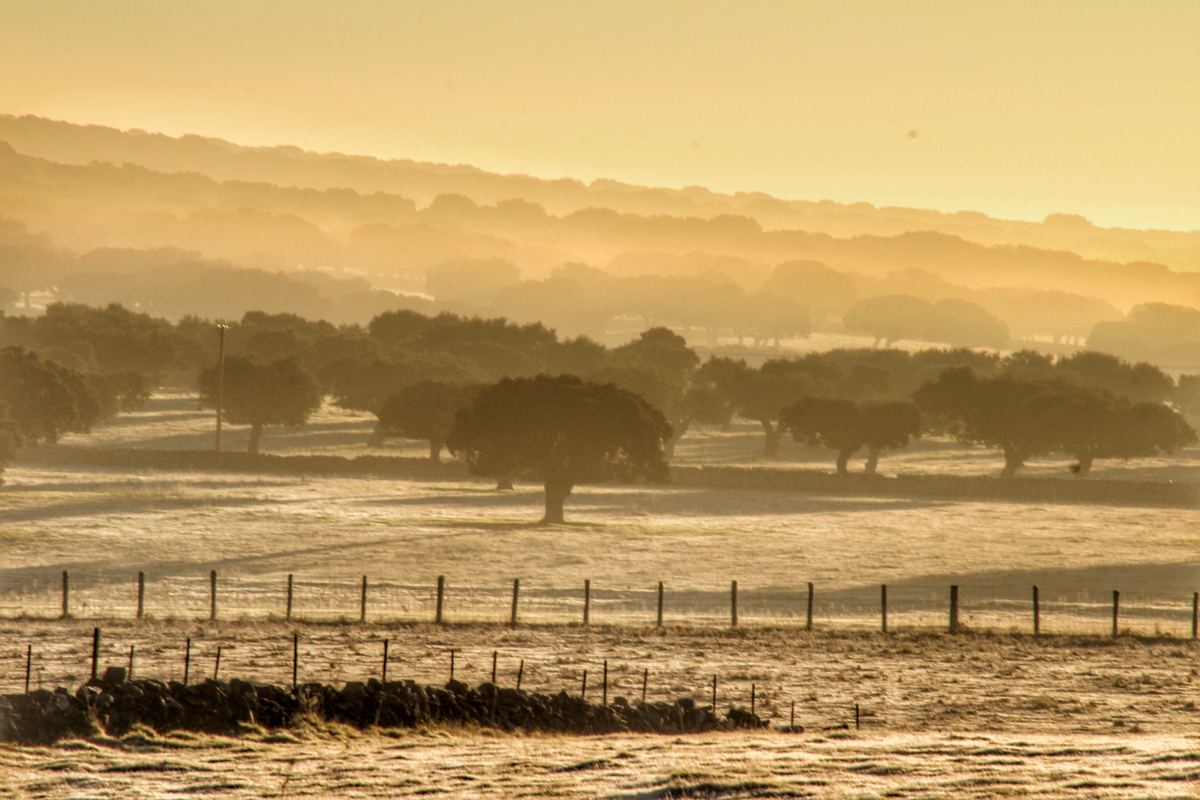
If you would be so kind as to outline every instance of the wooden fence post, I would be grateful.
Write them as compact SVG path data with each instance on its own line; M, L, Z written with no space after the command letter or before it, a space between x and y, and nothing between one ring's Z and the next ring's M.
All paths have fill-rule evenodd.
M210 620L216 620L217 616L217 570L211 570L210 575Z
M144 571L138 571L138 578L137 601L137 617L139 620L143 618L144 614L145 577Z
M586 700L587 679L588 673L587 669L584 669L582 674L581 695L581 699Z
M662 583L663 582L659 581L659 615L658 622L655 622L655 624L662 628Z
M444 585L445 581L444 576L438 576L437 583L436 605L435 620L435 624L442 624L443 620Z
M213 677L214 681L218 680L221 656L222 650L222 646L218 645L215 659L214 672Z
M1118 590L1113 590L1112 625L1112 637L1115 638L1119 636L1119 602L1120 594Z
M294 693L298 688L298 633L294 633L293 638L293 654L292 677L292 683Z
M449 677L450 682L454 680L455 670L455 659L456 653L455 649L451 649L450 652Z
M590 579L585 579L584 586L583 626L589 625L590 612L591 594Z
M751 689L751 701L750 708L752 716L756 715L755 714L756 706L756 685L752 682Z
M731 584L731 627L738 627L738 596L737 581L733 580Z
M293 611L293 585L294 575L289 573L287 579L286 608L285 619L291 620Z
M96 680L98 672L98 662L101 634L101 629L97 626L93 632L93 636L91 660L91 679Z
M717 701L717 677L715 674L712 679L711 700L711 709L713 714L716 715Z
M29 693L31 673L32 651L32 644L27 645L27 653L25 673L25 694Z
M496 684L497 674L497 669L498 651L493 651L492 665L491 678L491 682L494 686Z
M514 627L517 625L518 617L518 607L520 587L520 581L517 577L513 582L511 609L510 625Z
M183 684L186 685L189 683L190 669L190 661L191 641L190 637L186 639L185 654L185 666L183 680Z
M62 576L62 612L61 616L65 618L70 616L70 593L69 572L63 569Z
M642 703L645 704L646 700L648 679L648 668L644 668L642 689L641 698Z
M516 688L519 692L523 676L523 670L524 660L520 659L517 677Z
M1192 639L1196 641L1200 632L1200 592L1193 592L1192 615L1192 626L1191 631Z
M887 590L887 584L881 584L881 631L886 634L888 631L888 613Z
M134 680L135 645L131 644L128 659L127 678L128 682Z
M954 634L958 632L959 628L958 600L959 590L958 585L951 585L950 590L949 633Z
M806 626L807 631L813 631L814 583L810 582L807 585L808 590L807 601Z
M603 675L602 684L603 688L602 695L602 705L607 706L608 688L608 665L607 660L604 660L603 665Z
M1038 585L1033 585L1032 590L1033 618L1033 633L1035 637L1040 636L1040 604L1039 589Z
M361 583L360 621L362 623L366 622L367 615L368 575L363 575Z
M381 683L386 684L387 680L388 655L389 643L389 639L385 638L383 644L382 668L381 673Z

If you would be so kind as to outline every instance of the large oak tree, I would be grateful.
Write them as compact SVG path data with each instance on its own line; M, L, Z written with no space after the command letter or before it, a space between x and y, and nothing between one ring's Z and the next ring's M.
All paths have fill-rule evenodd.
M629 481L640 478L652 481L666 481L668 472L664 449L673 433L663 414L639 396L614 385L593 383L568 375L538 377L505 379L482 389L470 407L460 412L447 443L451 451L464 456L472 473L496 477L524 475L542 481L545 488L545 523L563 523L563 504L576 484L609 480Z

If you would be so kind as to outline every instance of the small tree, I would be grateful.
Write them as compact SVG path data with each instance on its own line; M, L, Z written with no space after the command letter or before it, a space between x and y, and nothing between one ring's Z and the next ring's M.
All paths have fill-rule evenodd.
M263 427L269 425L301 427L321 405L321 396L315 377L289 358L262 364L244 357L231 356L224 360L223 415L230 424L252 426L247 452L257 453ZM214 366L204 370L200 376L200 407L216 408L218 385L218 368Z
M821 445L838 451L837 468L839 474L847 474L848 459L863 446L868 447L868 457L865 467L867 474L875 474L880 452L884 449L904 448L912 439L920 436L923 425L919 410L910 402L865 402L860 404L844 399L807 397L783 410L780 415L780 426L791 433L794 439L814 445Z
M665 482L668 470L664 448L673 433L664 416L640 397L613 385L584 382L575 376L539 377L506 379L482 389L471 406L459 412L447 444L452 452L464 455L472 473L497 477L524 474L545 482L545 523L563 523L563 504L576 484L584 482L643 479Z
M457 412L471 403L478 392L477 386L430 381L426 380L408 387L390 396L384 403L378 414L377 433L381 436L390 435L429 441L431 462L439 463L441 451L453 428Z

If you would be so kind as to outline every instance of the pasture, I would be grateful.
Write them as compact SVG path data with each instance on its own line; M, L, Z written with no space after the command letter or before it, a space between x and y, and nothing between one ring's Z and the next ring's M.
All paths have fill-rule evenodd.
M486 681L496 651L503 682L523 660L527 688L576 691L583 671L610 661L614 693L637 697L646 669L651 694L705 698L713 675L719 676L719 703L745 705L753 683L761 713L786 726L793 701L802 733L587 738L512 735L448 729L369 734L324 725L230 740L180 734L0 750L0 794L146 796L207 791L233 796L356 795L697 797L716 796L1187 796L1196 778L1200 651L1190 637L1192 592L1200 587L1200 508L819 495L754 489L624 486L580 487L567 503L568 525L540 527L541 492L528 483L507 494L473 478L385 478L80 467L31 459L11 466L0 494L0 692L20 690L26 644L35 648L33 680L48 686L85 679L92 626L104 628L103 662L121 664L133 644L140 675L181 678L183 642L192 637L195 676L208 674L216 646L223 647L221 675L282 682L289 671L291 633L301 634L304 680L361 680L378 674L381 640L390 639L392 675L442 683L453 649L462 681ZM211 419L175 394L69 445L186 449L211 446ZM366 448L369 418L328 409L308 428L264 434L266 452L419 455L421 442ZM881 461L884 473L995 474L997 455L934 441ZM755 464L756 431L743 427L689 434L678 448L680 464ZM1097 467L1096 477L1196 481L1196 453ZM947 588L960 585L962 635L945 635ZM831 454L785 445L786 464L831 467ZM432 626L436 577L446 577L446 626ZM1040 586L1043 637L1030 636L1030 587ZM1122 592L1121 638L1109 639L1111 590ZM62 570L71 572L71 619L59 621ZM1031 473L1068 481L1062 460L1032 463ZM879 634L879 584L889 585L889 635ZM520 625L508 627L512 579L521 579ZM209 571L219 573L219 619L209 621ZM136 574L146 572L146 617L136 621ZM803 630L807 582L815 586L814 632ZM739 582L739 628L730 629L730 580ZM591 626L580 626L584 580L592 584ZM294 620L284 620L287 575L295 579ZM664 627L655 627L657 582L665 583ZM359 623L361 579L370 584L367 622ZM863 709L863 728L853 730L853 705ZM234 429L225 438L230 450L244 433Z

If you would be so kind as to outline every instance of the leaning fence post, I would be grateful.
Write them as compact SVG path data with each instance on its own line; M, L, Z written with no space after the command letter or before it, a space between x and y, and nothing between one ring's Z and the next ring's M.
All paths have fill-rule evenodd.
M137 618L142 619L144 615L145 574L144 571L138 571L138 578L137 601Z
M583 625L587 626L589 624L590 612L591 594L590 579L585 579L584 586Z
M1115 638L1119 636L1119 602L1120 594L1118 590L1113 590L1112 626L1112 637Z
M1032 591L1033 619L1033 633L1035 637L1040 635L1040 606L1039 587L1033 584Z
M513 582L511 609L510 625L516 627L518 618L518 606L520 586L520 581L517 577Z
M62 576L62 617L66 618L70 616L70 593L69 572L63 569Z
M365 623L367 615L368 576L363 574L361 584L360 620L360 622Z
M813 627L814 586L813 582L809 582L807 585L808 590L807 601L806 626L806 631L812 631Z
M646 701L648 678L648 668L644 668L642 688L641 700L644 705Z
M659 581L659 615L658 622L655 622L655 624L662 628L662 583L663 582Z
M93 636L91 660L91 677L93 680L97 678L98 670L98 662L101 634L101 628L94 628Z
M294 575L289 573L287 577L286 608L285 619L289 620L292 618L293 606L293 585Z
M221 656L222 650L222 646L219 644L216 652L213 679L214 681L218 680Z
M523 676L523 671L524 661L522 658L519 663L518 673L517 674L516 688L519 692Z
M888 613L887 590L887 584L881 584L881 631L886 634L888 631Z
M217 570L211 570L210 575L210 619L214 621L217 617Z
M443 620L444 576L438 576L437 581L435 624L442 624Z
M949 630L949 633L953 634L958 632L959 626L958 601L959 589L958 585L951 585L950 590Z
M731 627L737 627L738 623L738 596L737 581L733 580L731 584Z

